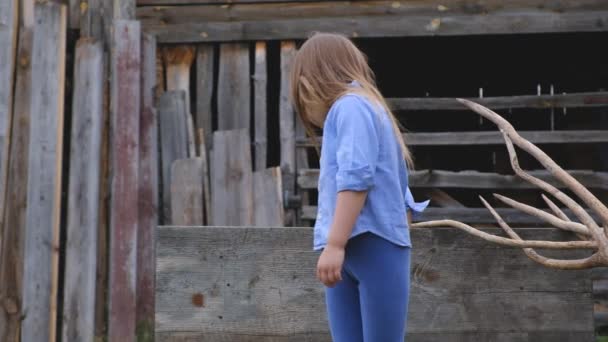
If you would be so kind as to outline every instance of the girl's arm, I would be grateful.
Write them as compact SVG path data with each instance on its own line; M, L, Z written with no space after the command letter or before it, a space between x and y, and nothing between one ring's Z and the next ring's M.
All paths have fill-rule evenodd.
M331 287L341 280L341 271L344 258L344 252L346 244L351 234L356 221L364 205L367 194L367 191L342 191L337 194L336 206L333 223L330 229L327 244L319 260L317 267L317 276L321 282L327 286Z

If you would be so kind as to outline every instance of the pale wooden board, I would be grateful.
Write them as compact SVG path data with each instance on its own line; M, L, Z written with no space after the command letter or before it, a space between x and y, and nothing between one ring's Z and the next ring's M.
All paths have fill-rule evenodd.
M213 81L214 59L214 46L209 44L205 44L197 46L196 63L196 87L197 91L196 98L196 105L195 124L197 129L204 128L204 136L207 155L212 147L212 142L213 138L212 133L212 97L214 86Z
M254 95L254 139L255 153L254 166L255 170L260 171L266 169L267 157L267 143L268 137L267 124L267 75L266 42L257 42L255 48L255 69L253 77Z
M537 187L514 175L506 175L488 172L468 171L424 170L416 170L409 173L409 183L411 187L440 188L461 188L484 189L537 189ZM567 170L568 173L589 189L608 189L608 172L598 172L586 170ZM319 169L300 169L298 177L298 186L304 189L316 189L318 184ZM542 170L528 171L528 173L559 188L566 188L566 186L554 178L548 171Z
M138 215L139 136L141 97L141 31L139 22L119 19L113 22L112 56L111 67L111 133L111 160L112 170L110 216L110 235L108 303L108 341L130 341L135 338L136 320L136 280Z
M79 18L80 33L82 37L91 37L102 40L104 36L104 28L103 23L104 19L104 9L103 4L106 0L86 0L86 5L80 8L81 12Z
M209 158L209 154L207 153L206 138L205 130L202 128L198 128L198 141L200 144L199 149L200 157L202 161L203 177L203 185L204 207L204 221L206 226L211 220L211 191Z
M284 221L284 216L282 192L281 172L279 167L275 167L253 172L253 199L255 208L254 219L254 225L257 227L278 227L283 225Z
M296 139L295 132L295 114L289 97L290 81L290 77L289 73L296 50L295 42L290 41L281 42L281 75L279 107L279 121L281 150L280 163L282 174L283 187L288 195L295 195L295 188L296 156L295 143ZM288 212L286 216L286 224L289 225L293 220L293 213Z
M67 17L66 6L50 2L35 4L35 24L33 36L31 110L27 197L24 261L23 296L23 312L27 313L22 322L21 337L22 341L55 341L56 335L60 214L62 165L65 70L65 60Z
M204 337L205 341L329 341L322 287L315 277L315 266L319 254L312 251L312 228L270 228L160 227L159 232L159 246L157 258L157 337L162 341L193 340ZM412 279L408 325L408 341L447 341L453 336L455 341L485 341L484 337L492 337L491 341L522 341L531 336L536 341L591 341L593 337L593 306L589 271L560 271L547 269L528 260L521 250L493 245L455 229L412 230L413 244L411 270ZM544 229L518 229L523 238L562 240L570 236L559 231ZM581 257L585 252L554 252L564 256ZM500 233L498 229L489 233Z
M193 46L183 45L179 45L162 48L166 72L166 76L165 74L167 91L173 91L182 90L185 92L186 100L186 112L190 114L190 69L195 57L195 49Z
M21 322L24 239L25 229L25 213L27 205L27 179L24 175L28 175L29 147L30 113L32 85L31 68L31 57L33 38L33 28L21 28L19 43L18 60L23 61L17 65L16 74L14 111L12 123L12 142L10 148L6 194L11 201L7 201L4 216L4 235L0 249L0 280L0 292L5 297L4 302L14 304L13 310L9 309L10 305L6 305L0 308L0 341L18 341Z
M180 159L184 159L188 157L187 129L186 116L186 103L185 92L181 91L167 92L161 96L159 107L159 123L161 162L162 198L162 222L171 222L171 212L170 208L171 198L170 194L171 174L171 166L174 161Z
M131 20L135 19L135 11L137 4L137 0L110 0L113 1L113 18L116 19Z
M217 90L218 126L218 130L224 130L239 129L243 128L249 130L250 124L250 96L250 80L249 45L245 43L228 43L220 45L219 72Z
M204 213L203 179L204 175L203 170L203 162L202 158L189 158L175 161L172 165L171 178L171 206L172 212L171 216L173 225L194 226L199 226L203 225Z
M142 38L142 105L140 119L139 164L139 192L137 251L137 311L136 315L138 331L138 338L142 341L149 341L154 335L154 308L156 228L158 224L159 202L159 168L158 135L158 114L154 106L156 85L156 40L152 35L144 34Z
M67 237L65 250L66 256L64 282L64 306L62 320L62 341L89 341L94 339L97 243L99 220L99 200L102 132L103 128L103 94L105 82L102 44L91 39L82 39L77 43L74 71L74 89L72 107L72 117L68 195Z
M252 174L249 131L241 128L240 130L218 131L214 132L214 140L210 166L211 170L211 189L212 225L221 225L236 226L251 225L254 220L254 212Z
M478 14L443 14L411 15L405 14L390 16L324 17L218 22L195 22L148 26L148 30L157 34L161 43L186 43L224 41L273 40L304 39L314 32L322 32L327 31L339 33L355 38L430 36L447 36L501 34L558 33L587 32L603 32L608 30L608 10L563 12L564 13L534 9L519 10L515 9L508 11L501 11L490 15Z

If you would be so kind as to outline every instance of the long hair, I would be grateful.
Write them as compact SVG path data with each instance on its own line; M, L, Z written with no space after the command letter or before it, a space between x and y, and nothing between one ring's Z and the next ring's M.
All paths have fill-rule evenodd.
M413 157L399 128L399 123L376 86L375 77L368 64L366 56L347 38L343 35L330 33L315 33L307 40L298 51L295 57L291 73L290 83L291 87L291 99L296 110L309 135L314 138L314 127L322 127L329 108L338 98L347 93L357 93L368 98L372 102L380 105L388 114L391 120L395 135L400 145L403 158L405 159L409 168L413 168ZM349 84L353 81L357 81L360 86L355 88Z

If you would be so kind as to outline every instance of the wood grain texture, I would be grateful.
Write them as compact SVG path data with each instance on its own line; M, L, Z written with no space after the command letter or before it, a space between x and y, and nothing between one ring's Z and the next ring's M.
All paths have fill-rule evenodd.
M322 287L313 274L318 255L311 247L313 230L308 228L263 228L161 227L159 231L157 304L157 335L161 341L193 341L204 337L205 341L329 341ZM408 341L453 341L486 341L525 341L528 337L538 341L592 341L593 335L591 284L589 271L549 271L531 261L519 250L492 245L454 229L412 230L413 245L411 271L410 313L408 323ZM525 238L560 240L568 235L552 229L521 229L517 231ZM569 257L580 256L584 253L568 253ZM489 233L501 233L496 228Z
M426 209L422 215L413 221L424 221L448 219L456 220L470 224L488 224L495 225L496 221L486 208L438 208L432 207ZM516 209L504 208L496 208L496 210L503 218L507 222L515 226L545 226L546 223L535 217L526 214ZM302 219L315 220L317 213L317 206L304 206L302 209ZM570 210L562 210L571 218L575 217ZM590 212L588 213L597 220L598 215Z
M159 222L159 188L158 115L155 107L156 75L156 41L153 36L144 34L142 38L142 82L142 103L140 119L139 158L139 192L137 251L137 309L136 316L138 342L144 342L153 341L154 333L154 302L155 280L155 260L156 228Z
M267 157L267 146L268 134L267 127L268 123L267 110L267 75L266 42L257 42L255 48L255 69L253 77L254 95L254 151L255 153L254 168L257 172L266 169Z
M207 155L209 155L209 151L212 147L213 138L212 121L212 97L214 86L213 74L214 66L214 46L209 44L204 44L197 47L196 62L196 87L197 91L196 98L196 103L195 124L197 129L203 128Z
M190 105L190 70L195 57L195 50L194 46L182 45L166 47L162 48L166 74L166 87L168 91L172 91L183 90L186 95L186 112L191 114Z
M198 140L200 144L199 151L202 162L203 176L203 185L204 207L204 219L205 225L211 222L211 185L210 174L209 155L207 152L206 142L205 137L206 137L204 128L198 128Z
M230 130L243 128L249 130L251 117L250 102L251 94L249 52L249 45L245 43L226 43L220 45L219 72L217 90L218 126L218 130Z
M219 131L214 132L214 146L211 159L211 196L212 218L211 225L241 226L246 225L252 225L254 220L253 187L249 131L244 129L237 130Z
M72 120L70 154L70 175L68 189L68 206L65 272L64 279L64 305L62 321L62 341L73 341L94 340L95 312L96 268L98 227L101 150L103 123L103 99L104 81L103 48L101 42L96 42L91 39L82 39L77 43L74 71L74 89L72 107Z
M156 34L161 43L184 43L224 41L276 40L304 39L316 31L328 31L340 33L355 38L426 36L443 36L497 34L554 33L579 32L602 32L608 29L608 10L564 12L563 13L532 9L523 11L503 11L489 15L471 14L449 14L376 16L295 18L290 19L258 20L227 22L212 22L178 23L170 25L151 25L146 28Z
M141 32L139 22L119 19L114 21L114 31L112 43L113 56L111 66L112 81L111 88L112 103L111 114L111 148L112 172L110 218L110 254L109 273L108 340L133 341L135 337L136 323L136 281L138 214L139 136L141 97Z
M35 4L35 22L33 38L31 112L27 194L23 290L23 312L27 313L22 322L21 339L25 341L56 341L59 241L61 193L65 71L65 59L67 20L66 6L51 2Z
M172 165L171 178L171 217L173 225L192 226L202 226L204 223L204 203L203 180L204 175L203 170L203 162L201 158L189 158L175 161Z
M501 133L497 131L479 131L477 132L450 132L428 133L410 133L406 135L408 145L417 146L455 146L478 145L504 145L504 139ZM534 144L572 144L608 142L608 131L602 130L562 130L558 131L518 131L520 135ZM313 147L315 146L309 139L297 141L298 147ZM319 137L316 141L320 143L323 140Z
M81 18L81 0L69 0L67 1L68 7L68 13L69 17L68 22L68 28L73 29L78 29L80 28Z
M113 18L119 20L131 20L135 19L135 11L137 4L137 0L110 0L113 1Z
M11 134L11 141L8 168L6 195L11 200L6 202L3 224L5 228L0 248L0 280L0 294L3 304L0 308L0 340L10 342L19 342L19 334L21 323L22 303L23 267L25 224L25 215L27 204L27 179L29 156L29 138L31 109L32 79L32 68L31 59L33 39L33 29L29 27L23 27L20 33L17 59L19 62L16 69L15 96Z
M159 119L161 162L162 198L162 222L171 222L171 193L170 189L171 179L171 166L174 161L180 159L188 158L187 127L186 118L187 114L186 109L186 100L184 91L173 91L167 92L161 96L159 107Z
M459 172L440 170L416 170L409 173L409 182L411 187L438 188L461 188L484 189L537 189L537 187L514 175L504 175L500 174L474 171L459 171ZM567 172L588 188L593 189L608 189L608 173L582 170L568 170ZM305 189L316 189L318 184L319 169L304 169L299 171L298 180L298 187ZM549 183L559 188L566 188L566 186L555 179L548 171L542 170L533 170L528 173Z
M254 223L255 227L281 227L284 223L284 216L282 192L282 188L281 171L279 167L275 167L253 172L253 200L255 208Z
M295 143L296 139L295 132L295 114L289 96L290 82L290 78L289 74L296 51L296 47L294 41L282 41L280 49L281 57L281 75L279 107L279 117L280 141L281 145L280 154L280 165L282 172L283 189L286 191L288 197L295 194L296 170L296 156ZM293 221L293 212L286 214L286 225Z

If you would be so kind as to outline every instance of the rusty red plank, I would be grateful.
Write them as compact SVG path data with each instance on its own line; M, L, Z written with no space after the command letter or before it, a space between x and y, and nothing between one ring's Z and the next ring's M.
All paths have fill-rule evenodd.
M139 216L138 239L137 268L137 341L154 341L155 263L155 231L158 221L159 198L158 193L158 179L159 175L157 114L154 105L154 101L156 81L156 41L153 35L144 35L142 41L142 104L140 120L139 169Z
M110 218L110 244L108 341L134 341L136 321L136 272L138 216L138 173L140 102L141 29L138 21L115 20L112 45L111 124L111 162L112 168Z

